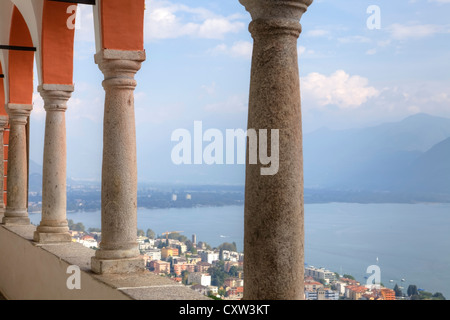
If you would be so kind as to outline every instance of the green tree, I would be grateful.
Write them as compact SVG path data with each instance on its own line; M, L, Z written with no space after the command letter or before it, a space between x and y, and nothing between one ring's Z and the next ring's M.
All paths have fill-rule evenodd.
M208 269L208 273L211 275L211 284L219 287L223 286L225 278L229 275L224 271L224 263L223 261L219 261L216 265L213 266Z
M137 232L137 236L140 237L145 236L145 232L141 229L138 229Z
M185 285L189 284L188 283L188 278L189 272L187 270L183 270L181 273L182 283Z
M231 266L228 272L228 274L232 277L237 277L239 275L239 271L238 267L234 266Z
M396 297L400 297L403 296L403 295L402 291L398 285L399 284L395 284L395 285L393 290L395 291L395 295Z
M422 300L431 300L432 298L432 294L431 292L421 291L420 292L418 295L421 301Z
M72 224L72 226L71 230L76 231L85 232L85 227L82 222L78 223Z
M407 290L407 294L408 296L419 295L418 290L416 285L409 285Z
M226 242L222 244L217 248L220 250L237 251L236 244L235 242L231 243L228 243Z
M432 296L434 300L446 300L446 299L443 295L442 293L438 292L437 292L432 295Z
M349 279L354 280L356 279L352 276L347 274L344 274L343 277Z
M99 228L88 228L88 232L92 233L93 232L101 232L101 229Z
M154 239L155 237L155 232L151 229L147 229L146 236L150 239Z

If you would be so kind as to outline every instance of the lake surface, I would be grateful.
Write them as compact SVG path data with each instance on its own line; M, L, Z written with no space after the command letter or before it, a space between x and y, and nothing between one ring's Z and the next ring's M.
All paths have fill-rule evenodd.
M393 288L396 282L406 290L410 283L431 292L441 292L450 300L450 204L373 204L329 203L327 204L305 204L305 262L316 267L323 267L342 274L351 274L358 280L365 283L366 270L371 265L378 265L381 270L381 280L384 285ZM138 228L145 230L149 228L160 234L167 231L183 231L183 235L191 239L192 234L197 234L197 241L204 241L214 247L224 242L236 242L239 250L243 250L243 206L188 208L176 209L138 209ZM94 227L100 228L101 224L100 211L68 213L68 218L76 222L82 222L86 228ZM30 214L31 223L38 224L40 220L40 214Z

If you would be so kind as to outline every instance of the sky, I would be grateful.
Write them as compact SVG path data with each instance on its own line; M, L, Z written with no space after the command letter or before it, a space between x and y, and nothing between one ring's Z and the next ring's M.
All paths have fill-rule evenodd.
M303 30L298 40L303 132L307 134L321 128L340 129L365 127L387 122L398 121L417 112L450 118L450 0L315 0L301 19ZM238 0L147 0L145 16L145 47L147 58L136 76L135 105L139 182L243 184L245 176L244 165L175 165L171 159L171 150L177 143L170 140L173 130L183 128L193 132L194 121L202 121L203 129L216 128L220 130L246 128L252 47L252 38L248 31L250 17ZM104 93L102 86L103 75L94 62L95 50L92 7L80 4L79 20L75 36L74 80L75 88L66 113L67 129L68 174L71 178L101 181ZM42 165L45 113L41 97L35 91L31 121L30 159ZM375 5L378 11L370 10Z

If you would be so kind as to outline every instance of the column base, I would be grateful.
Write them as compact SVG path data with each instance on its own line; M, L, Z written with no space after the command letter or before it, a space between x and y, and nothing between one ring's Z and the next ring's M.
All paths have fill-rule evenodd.
M145 268L144 260L140 257L123 259L100 259L95 256L91 258L91 269L94 273L101 274L113 274L134 273L143 271Z
M33 239L35 242L42 243L52 243L67 242L71 242L72 238L70 234L68 233L45 233L36 231L35 230Z
M2 224L7 225L30 225L30 219L27 217L12 217L4 216L2 220Z

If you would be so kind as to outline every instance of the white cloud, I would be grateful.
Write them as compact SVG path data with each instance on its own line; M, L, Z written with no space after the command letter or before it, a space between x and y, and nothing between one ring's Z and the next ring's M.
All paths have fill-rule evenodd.
M46 116L46 112L44 108L44 102L40 94L35 92L36 93L33 93L32 99L33 109L31 113L31 117L33 121L37 120L38 121L42 121Z
M397 40L414 39L419 39L429 37L441 33L448 33L449 31L447 27L438 25L430 24L411 24L407 25L401 24L396 23L389 26L387 29L391 35L391 37Z
M247 41L238 41L232 44L232 46L228 46L225 44L220 44L213 48L209 50L210 55L211 54L224 54L229 55L236 58L242 58L249 59L252 57L253 45L251 42Z
M207 95L211 96L215 95L217 87L217 86L215 82L213 82L209 85L202 85L201 87L202 91L204 91Z
M306 33L307 36L316 37L322 37L328 35L329 35L329 31L324 29L314 29L316 30L311 30Z
M226 100L222 102L215 103L206 105L204 110L208 112L221 113L237 113L246 112L248 109L248 100L247 96L243 95L233 95Z
M77 22L75 26L75 40L78 41L95 42L94 19L93 12L91 6L89 5L78 4L77 15Z
M341 43L347 44L348 43L370 43L371 41L371 39L363 36L355 35L357 36L350 36L338 38L338 41Z
M147 6L148 9L145 14L145 35L146 39L161 39L176 38L184 36L190 36L199 38L216 39L222 39L225 34L239 32L245 28L245 24L237 19L242 17L239 15L233 15L226 17L216 14L204 8L194 8L184 5L172 3L168 1L152 1Z
M308 102L307 106L311 103L321 107L329 105L335 105L341 109L353 109L359 107L370 99L379 95L379 91L375 88L368 85L368 79L357 75L351 76L341 69L328 76L318 73L311 73L301 79L301 85L302 95Z

